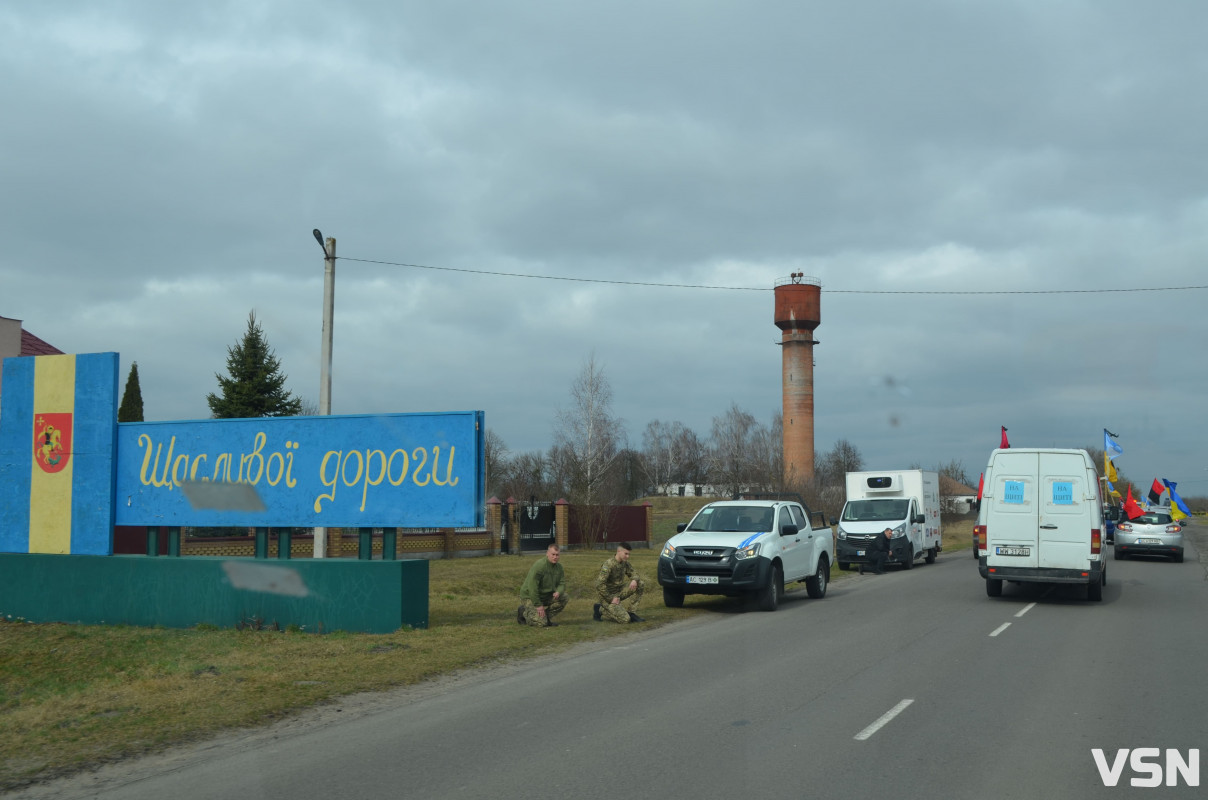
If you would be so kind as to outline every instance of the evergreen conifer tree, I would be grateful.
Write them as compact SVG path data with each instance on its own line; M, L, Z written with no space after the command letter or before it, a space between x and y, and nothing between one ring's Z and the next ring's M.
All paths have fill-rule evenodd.
M133 362L126 382L118 412L118 422L144 422L144 411L138 372L137 362Z
M213 416L220 419L295 416L300 413L302 401L283 388L288 377L280 372L280 363L269 346L253 310L249 315L247 329L240 343L228 348L227 368L229 377L216 373L222 395L211 393L206 397Z

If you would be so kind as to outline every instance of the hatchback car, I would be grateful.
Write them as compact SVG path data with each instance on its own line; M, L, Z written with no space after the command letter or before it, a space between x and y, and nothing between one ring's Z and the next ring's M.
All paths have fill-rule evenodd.
M1176 562L1182 562L1184 547L1182 526L1165 509L1156 509L1146 512L1131 520L1122 520L1116 527L1114 546L1114 557L1118 560L1133 555L1159 555L1171 558Z

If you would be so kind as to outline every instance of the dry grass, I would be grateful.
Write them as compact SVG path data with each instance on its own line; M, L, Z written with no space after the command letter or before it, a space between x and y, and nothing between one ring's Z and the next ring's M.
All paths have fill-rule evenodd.
M31 625L16 621L0 622L0 727L4 736L0 756L0 791L106 761L133 756L234 728L261 724L339 696L411 684L454 671L562 649L580 642L627 634L629 627L595 623L591 618L591 588L596 570L609 553L566 551L562 557L572 602L552 629L532 629L515 624L518 586L536 555L434 561L430 565L430 628L383 635L191 629L186 630L111 626ZM736 601L720 597L690 596L682 609L665 608L654 577L658 549L633 551L632 561L651 587L641 609L645 629L694 616L704 610L729 609ZM968 525L959 525L946 549L969 546Z
M430 565L430 628L383 635L190 629L186 630L113 626L31 625L16 621L0 623L0 728L4 731L0 762L0 790L104 761L136 755L231 728L260 724L341 695L406 685L465 668L562 649L579 642L626 634L627 627L592 622L590 590L597 569L609 553L565 552L563 561L572 602L553 629L532 629L516 625L517 590L529 566L539 555L434 561ZM664 608L654 576L657 551L637 550L632 561L653 586L641 608L649 627L697 614L703 605L725 602L722 598L696 598L681 609Z

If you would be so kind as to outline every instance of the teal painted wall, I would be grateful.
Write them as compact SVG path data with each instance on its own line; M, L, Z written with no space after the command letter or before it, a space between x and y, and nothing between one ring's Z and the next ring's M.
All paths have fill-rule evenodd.
M256 619L269 626L276 622L282 629L295 624L310 632L347 631L388 634L403 627L428 628L429 573L427 560L367 561L338 559L298 560L282 564L263 560L201 557L93 556L0 553L0 614L34 621L186 628L205 623L228 629Z

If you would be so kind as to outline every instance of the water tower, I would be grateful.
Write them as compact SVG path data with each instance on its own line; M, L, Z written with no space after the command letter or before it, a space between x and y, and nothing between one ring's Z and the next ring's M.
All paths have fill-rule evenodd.
M806 483L814 477L814 426L813 347L818 343L813 337L813 332L820 323L820 280L793 272L788 278L778 280L775 286L775 325L781 329L784 481L791 486Z

